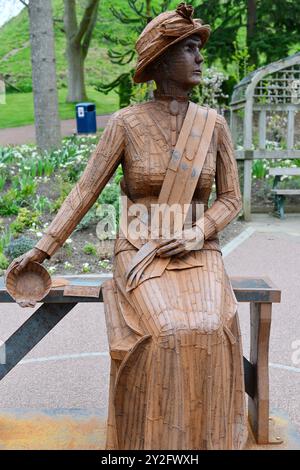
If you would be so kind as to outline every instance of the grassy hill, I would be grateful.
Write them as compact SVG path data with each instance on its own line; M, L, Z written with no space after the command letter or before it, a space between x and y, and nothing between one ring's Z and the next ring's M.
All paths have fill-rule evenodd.
M0 30L0 73L6 76L7 80L15 86L21 91L31 91L31 63L29 35L29 20L26 8L21 11L19 15L8 22ZM112 4L107 0L101 0L100 5L99 20L95 30L90 49L86 62L86 73L87 85L89 85L97 80L110 80L117 76L120 71L121 67L113 64L109 61L107 53L107 44L103 37L104 33L112 34L114 32L121 36L126 35L126 28L121 24L116 24L117 20L114 20L109 8ZM60 29L61 23L55 21L55 44L57 67L58 84L59 88L65 86L66 82L66 70L67 66L65 56L65 39L64 34ZM63 0L52 0L53 8L54 18L63 19ZM126 0L115 0L114 4L116 8L122 8L126 7ZM80 18L82 8L78 7L78 17Z
M18 15L0 28L0 73L12 87L7 95L7 105L0 105L0 128L11 127L29 124L34 121L33 112L31 70L31 61L28 12L25 7ZM95 29L85 67L88 98L97 103L97 112L101 114L116 110L118 106L118 97L115 92L105 95L95 91L93 85L99 81L110 82L129 67L111 63L108 56L108 43L104 38L105 34L135 42L136 33L130 31L126 26L116 20L109 9L113 4L116 9L121 9L132 16L127 0L116 0L112 3L108 0L100 0L99 19ZM57 69L57 81L59 89L60 112L61 118L74 118L74 105L68 105L64 102L66 94L67 66L65 55L65 35L60 29L63 23L55 22L55 46ZM63 19L63 0L52 0L54 18ZM79 20L85 1L81 0L76 2L79 6L77 12ZM172 6L176 5L179 1L174 1ZM154 0L154 5L160 2Z

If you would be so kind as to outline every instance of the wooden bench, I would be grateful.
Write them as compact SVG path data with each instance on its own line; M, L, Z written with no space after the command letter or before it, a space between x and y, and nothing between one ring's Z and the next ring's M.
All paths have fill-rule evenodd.
M278 185L281 180L281 176L300 176L300 168L283 168L270 168L269 175L275 177L274 179L272 192L275 196L275 200L274 215L280 218L284 218L284 204L286 196L291 196L300 195L300 189L284 189L278 188Z
M267 277L232 277L231 282L238 302L250 302L250 322L251 326L250 353L250 362L244 357L245 388L249 398L249 405L248 409L250 421L257 444L269 444L269 376L268 372L269 352L269 342L272 312L272 303L281 301L281 292ZM5 349L5 363L0 363L0 380L6 376L24 357L34 347L66 316L79 302L103 302L101 290L101 284L112 276L93 278L81 276L76 277L64 276L71 282L64 293L64 287L53 287L48 295L43 299L43 303L21 327L0 347L0 359L1 357L1 347ZM0 303L10 303L14 301L7 292L2 278L0 278Z

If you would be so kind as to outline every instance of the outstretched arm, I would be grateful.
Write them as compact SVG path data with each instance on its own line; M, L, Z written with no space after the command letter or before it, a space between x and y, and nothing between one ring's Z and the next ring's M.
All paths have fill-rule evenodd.
M97 199L108 181L109 181L121 160L122 155L124 148L124 132L121 117L116 113L111 119L106 128L81 177L64 202L42 239L37 243L36 248L46 253L50 257L60 248L76 227L80 221Z

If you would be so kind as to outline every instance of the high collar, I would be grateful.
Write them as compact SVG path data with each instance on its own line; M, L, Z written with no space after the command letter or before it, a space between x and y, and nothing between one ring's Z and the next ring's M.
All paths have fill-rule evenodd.
M166 94L159 92L157 91L159 90L154 90L154 94L155 100L172 101L185 102L186 104L189 100L189 96L181 96Z

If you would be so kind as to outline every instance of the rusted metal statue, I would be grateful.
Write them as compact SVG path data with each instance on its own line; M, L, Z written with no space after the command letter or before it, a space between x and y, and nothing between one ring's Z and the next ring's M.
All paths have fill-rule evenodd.
M229 130L224 118L211 109L189 102L189 91L200 82L203 58L199 51L209 38L210 27L193 18L193 7L181 3L175 11L162 13L147 25L137 42L138 62L134 79L138 83L154 80L157 86L154 100L125 108L113 115L81 178L67 198L46 233L33 250L17 261L20 270L29 261L42 262L53 255L63 244L98 197L120 163L123 167L124 176L122 187L128 206L138 203L149 209L151 205L160 204L182 206L204 204L204 214L200 223L194 223L178 237L146 236L132 238L125 217L121 222L119 235L115 243L113 280L106 282L103 291L111 358L110 394L107 440L107 449L241 449L247 439L247 426L241 344L237 312L237 302L225 270L217 234L236 216L241 208L241 197L236 164ZM216 181L217 198L208 209L208 202L214 180Z

